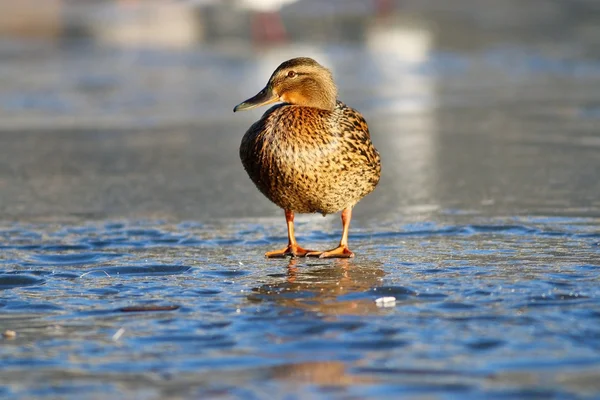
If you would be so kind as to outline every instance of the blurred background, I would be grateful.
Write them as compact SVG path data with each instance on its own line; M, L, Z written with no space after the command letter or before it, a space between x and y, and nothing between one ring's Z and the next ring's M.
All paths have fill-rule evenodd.
M185 219L278 215L279 210L261 197L244 173L236 152L244 131L265 109L233 115L232 106L258 92L281 61L297 56L311 56L333 71L342 100L364 113L384 160L384 172L379 193L364 200L370 213L385 216L458 209L494 213L596 213L600 210L596 154L600 146L597 127L600 116L600 4L593 0L454 1L380 0L146 1L0 0L0 214L7 219L99 218L114 217Z

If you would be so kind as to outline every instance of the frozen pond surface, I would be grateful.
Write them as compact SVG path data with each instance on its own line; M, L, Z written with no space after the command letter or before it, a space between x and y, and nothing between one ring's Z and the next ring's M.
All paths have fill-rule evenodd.
M123 45L115 35L101 41L102 35L56 42L3 40L0 50L0 288L0 331L15 330L17 337L0 339L0 396L8 398L355 398L396 398L401 395L440 398L528 398L597 397L600 393L600 74L594 20L577 26L569 19L554 21L564 34L557 39L538 21L516 20L514 29L470 25L459 18L440 21L434 11L408 19L398 14L377 17L359 8L326 29L299 34L310 15L282 15L294 39L289 45L253 45L207 28L204 42L180 48ZM244 173L236 152L243 132L263 111L233 114L231 107L257 92L280 61L298 55L312 56L332 68L343 101L363 111L383 160L383 176L379 188L356 207L349 242L357 257L350 260L264 260L263 253L286 242L283 213L261 196ZM332 247L340 238L339 216L299 216L296 230L301 244L319 249ZM210 21L222 18L220 9L210 9ZM85 23L95 27L99 13Z
M268 397L271 393L334 397L416 394L539 397L593 394L598 388L598 354L600 350L597 218L519 218L435 217L438 221L358 229L352 239L359 257L349 261L263 260L262 252L286 240L277 221L248 221L213 224L94 223L72 226L15 226L2 232L2 325L19 332L16 339L3 341L3 380L13 382L4 389L6 395L105 395L123 393L142 397L181 396ZM301 241L323 247L336 240L337 236L304 226ZM397 300L390 308L378 305L375 299L392 296ZM171 307L163 311L142 311L147 306Z

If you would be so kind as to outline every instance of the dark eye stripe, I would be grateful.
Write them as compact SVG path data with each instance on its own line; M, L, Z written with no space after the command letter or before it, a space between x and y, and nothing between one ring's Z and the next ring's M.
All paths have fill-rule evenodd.
M292 75L295 77L298 76L302 76L309 75L309 73L304 72L288 71L289 72L285 74L286 77L290 77L289 73L292 72L296 75Z

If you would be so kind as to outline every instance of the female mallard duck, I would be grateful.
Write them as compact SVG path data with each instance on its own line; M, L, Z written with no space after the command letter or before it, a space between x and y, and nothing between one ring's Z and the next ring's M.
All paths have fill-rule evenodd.
M329 70L310 58L294 58L281 64L271 76L265 88L256 95L236 106L233 112L250 109L279 101L284 102L270 108L244 135L240 149L240 157L246 171L259 190L274 203L285 210L288 232L288 246L283 249L265 253L266 257L303 256L317 256L321 258L348 257L355 256L348 248L348 234L353 206L365 196L374 190L379 181L381 168L379 154L372 144L366 122L360 113L337 100L337 90ZM320 213L324 215L341 211L343 231L338 248L323 252L304 249L297 244L294 234L294 213Z

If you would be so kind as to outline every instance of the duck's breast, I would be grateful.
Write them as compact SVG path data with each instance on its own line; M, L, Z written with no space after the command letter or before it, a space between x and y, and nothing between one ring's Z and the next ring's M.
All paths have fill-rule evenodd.
M368 193L373 190L379 178L379 157L370 140L367 126L360 114L340 103L333 112L305 107L288 105L275 107L268 112L245 133L240 150L240 156L243 164L250 177L262 193L280 207L302 213L332 213L353 205ZM357 114L356 121L346 115L351 111Z

